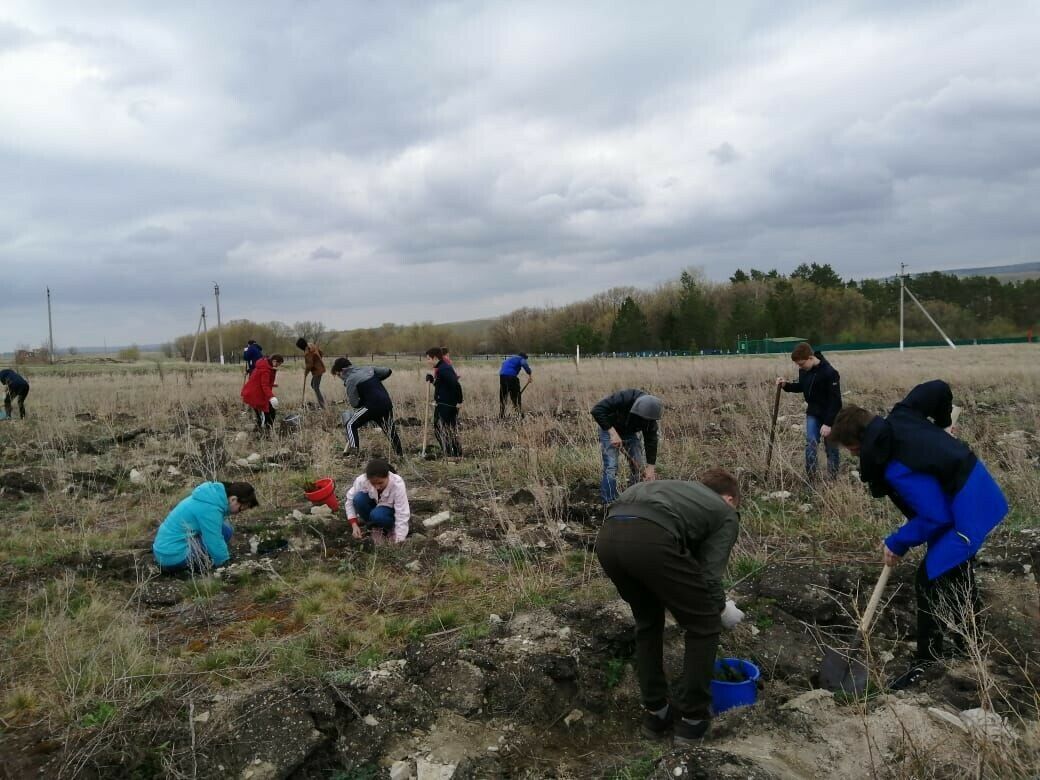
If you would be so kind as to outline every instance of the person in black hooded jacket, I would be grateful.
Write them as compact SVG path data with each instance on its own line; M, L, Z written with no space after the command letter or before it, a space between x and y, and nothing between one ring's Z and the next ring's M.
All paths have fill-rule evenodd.
M805 433L805 460L807 477L814 479L817 473L817 452L821 437L825 440L825 448L828 465L828 474L833 480L838 474L840 459L840 449L826 441L836 417L842 406L839 372L824 357L821 352L815 352L808 342L801 342L792 350L791 359L799 368L798 380L792 382L778 376L776 383L786 392L801 392L807 402Z
M980 607L974 572L974 558L991 531L1003 520L1010 508L998 484L968 445L949 434L952 424L952 390L946 382L933 380L917 386L884 418L851 404L836 417L830 438L859 457L861 477L875 498L889 497L907 521L883 541L883 563L894 567L913 546L927 545L927 551L914 579L917 602L917 653L907 671L889 683L889 689L903 689L921 680L928 666L944 656L944 633L953 628L954 642L962 647L975 628Z

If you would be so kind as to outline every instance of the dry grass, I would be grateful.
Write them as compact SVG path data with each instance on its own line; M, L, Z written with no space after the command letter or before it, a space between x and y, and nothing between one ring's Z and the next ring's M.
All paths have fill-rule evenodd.
M228 587L193 582L189 600L201 627L188 632L151 617L139 600L141 582L71 574L67 561L136 547L147 540L170 507L201 478L228 478L218 448L237 458L255 450L266 458L286 447L297 465L251 473L266 516L275 517L301 505L300 486L317 476L332 475L342 486L361 469L358 460L343 461L337 407L324 413L309 410L299 436L262 442L235 440L253 424L237 399L242 376L235 370L182 371L150 369L89 373L36 372L27 421L0 427L1 471L21 467L48 472L54 489L33 498L4 499L0 546L4 603L0 610L0 725L91 733L127 721L145 701L178 690L237 685L243 680L292 675L344 674L376 662L417 637L477 638L492 611L503 615L566 598L600 600L611 593L592 556L569 548L561 539L569 495L578 484L594 491L600 472L598 441L588 408L619 387L643 387L667 402L658 470L662 478L690 478L712 464L742 471L747 488L741 535L731 563L731 581L749 575L766 560L874 561L880 539L899 519L886 503L871 500L855 479L807 486L803 478L801 398L784 394L773 471L763 474L774 376L795 374L787 357L657 359L535 363L535 383L524 393L526 423L499 422L497 364L458 363L467 399L462 412L464 462L419 460L421 423L400 430L408 456L398 465L413 494L445 497L448 488L485 509L483 523L503 534L484 554L447 554L412 573L409 548L377 550L373 555L287 557L279 568ZM1015 508L1012 524L1036 526L1040 496L1035 439L1008 434L1038 431L1040 368L1032 345L833 355L849 401L884 411L918 382L940 376L954 384L956 401L966 408L960 433L992 468ZM395 372L387 383L399 418L424 419L425 366L412 360L390 363ZM279 372L283 417L299 410L302 380L298 370ZM152 463L178 469L182 475L131 486L127 470ZM136 427L148 430L130 442L85 452L84 441L110 441ZM536 503L518 510L502 501L521 487L533 492ZM83 473L106 473L116 482L99 493L83 482ZM538 526L550 543L543 551L520 543L522 535ZM361 434L368 453L382 453L387 443L370 427ZM343 399L340 383L325 378L326 398ZM782 503L764 494L779 489L795 494ZM843 470L855 467L844 454Z

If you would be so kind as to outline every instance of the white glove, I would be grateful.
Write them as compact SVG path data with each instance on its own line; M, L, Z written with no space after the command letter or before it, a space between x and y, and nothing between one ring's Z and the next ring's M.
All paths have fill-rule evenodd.
M733 600L727 600L725 607L721 614L721 619L723 627L727 629L731 629L738 625L745 618L745 613L737 607Z
M269 402L271 407L274 409L278 409L279 403L277 397L272 397Z

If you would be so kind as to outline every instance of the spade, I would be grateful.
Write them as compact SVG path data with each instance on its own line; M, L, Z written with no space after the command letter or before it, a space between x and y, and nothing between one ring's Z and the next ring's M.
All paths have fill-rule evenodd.
M847 694L860 695L866 691L869 677L867 667L862 659L861 648L864 636L869 627L892 570L891 566L885 565L860 621L856 634L848 647L843 648L825 647L819 675L820 686L831 691L841 691Z

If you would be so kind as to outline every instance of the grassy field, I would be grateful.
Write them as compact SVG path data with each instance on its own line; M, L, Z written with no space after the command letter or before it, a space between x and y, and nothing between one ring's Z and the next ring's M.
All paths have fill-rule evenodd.
M467 399L462 412L464 460L420 459L426 397L425 368L414 360L395 362L389 382L407 454L396 463L412 495L414 539L393 548L355 544L342 517L311 516L301 488L316 477L333 476L341 495L365 459L342 455L342 384L325 378L326 412L302 403L302 367L289 366L278 373L282 417L302 413L302 426L258 442L239 399L241 375L235 367L192 370L170 363L60 365L30 371L29 420L0 423L0 750L10 772L46 772L53 776L222 776L197 736L210 726L194 719L197 708L273 685L344 687L392 659L413 659L418 647L450 659L488 650L504 624L530 613L588 615L617 599L590 551L601 514L596 502L601 461L590 406L616 388L641 387L665 399L659 477L686 479L715 464L740 472L746 491L741 535L730 563L730 583L757 583L770 566L867 567L880 563L879 541L900 519L892 506L869 498L845 452L840 480L810 486L802 479L802 399L784 393L774 468L763 472L775 376L795 374L787 357L609 360L536 364L534 384L524 393L526 419L498 421L497 364L458 362ZM886 411L916 383L938 377L951 381L957 403L965 408L960 434L985 460L1008 495L1014 511L990 546L1009 548L1040 523L1040 364L1034 345L828 356L841 372L846 401ZM203 479L248 480L256 486L262 507L236 517L235 564L218 576L184 580L158 579L147 552L155 529L172 506ZM617 742L616 723L633 714L615 709L630 699L612 699L583 737L596 775L649 776L658 756L637 743ZM323 743L283 777L363 777L368 766L385 774L393 741L423 727L437 709L432 703L408 725L368 743L379 748L354 765ZM528 758L495 758L505 776L539 776L535 735L565 728L543 723L528 736ZM625 655L595 645L600 688L621 695ZM497 711L493 685L467 717L487 725ZM364 455L385 454L386 442L377 429L362 429ZM1025 635L1037 628L1035 603L1015 614ZM759 589L758 631L772 631L774 620ZM421 521L446 508L453 515L446 525L427 531ZM1035 602L1035 581L1015 580ZM494 671L474 661L482 676Z

